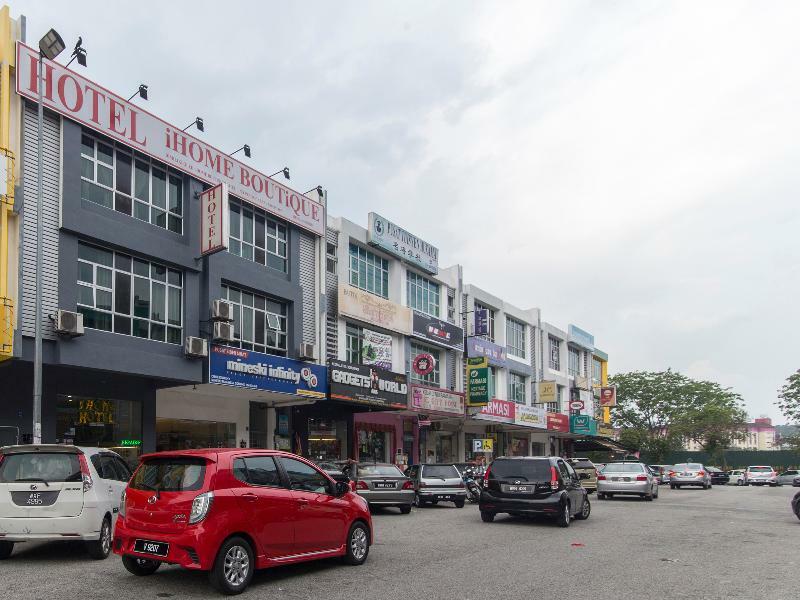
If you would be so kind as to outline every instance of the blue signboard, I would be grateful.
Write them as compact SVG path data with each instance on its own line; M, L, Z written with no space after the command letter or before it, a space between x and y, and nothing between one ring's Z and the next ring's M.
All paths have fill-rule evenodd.
M209 354L209 383L316 398L325 398L328 390L327 368L324 366L227 346L212 345Z
M486 357L490 365L503 368L507 368L506 352L505 348L483 339L477 338L469 338L467 345L468 353L468 357Z
M486 335L488 334L488 309L474 309L474 328L473 335L477 336Z
M582 329L570 323L569 328L569 341L585 348L591 351L594 347L594 336Z

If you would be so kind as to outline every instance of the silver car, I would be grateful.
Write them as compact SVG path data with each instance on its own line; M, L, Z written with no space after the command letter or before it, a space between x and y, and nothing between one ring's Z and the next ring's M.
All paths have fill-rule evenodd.
M777 474L771 466L748 466L745 472L745 481L744 485L749 486L751 485L756 486L767 485L774 487L778 485L778 479Z
M657 480L648 466L643 463L634 461L624 461L605 464L597 479L597 499L611 498L615 495L637 495L649 501L658 498L659 489Z
M416 496L415 503L421 507L429 503L436 504L441 501L453 502L457 508L462 508L466 500L466 487L461 475L453 464L425 464L410 466L406 472L412 481Z
M397 466L387 463L359 463L350 467L348 471L354 483L356 493L364 498L369 505L394 506L398 507L403 515L410 513L415 494L412 483L409 478L404 475Z
M778 485L793 485L794 479L800 477L800 470L794 469L790 469L782 472L777 476Z
M671 490L685 486L699 486L705 489L710 489L712 485L710 472L700 463L679 463L674 465L669 474L670 478L670 484Z

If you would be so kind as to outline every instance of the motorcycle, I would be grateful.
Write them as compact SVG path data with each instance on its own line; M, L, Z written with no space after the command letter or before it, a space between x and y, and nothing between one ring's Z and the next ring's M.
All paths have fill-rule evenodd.
M800 491L794 497L791 503L792 509L795 515L800 520Z
M465 484L467 496L467 500L471 503L478 503L480 498L481 489L475 479L475 475L471 469L465 470L462 478Z

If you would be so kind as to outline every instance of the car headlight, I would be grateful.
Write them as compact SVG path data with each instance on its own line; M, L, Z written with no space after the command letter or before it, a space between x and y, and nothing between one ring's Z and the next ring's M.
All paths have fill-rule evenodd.
M214 497L213 492L210 491L199 495L193 500L189 519L189 524L194 524L203 520L207 515L212 503Z

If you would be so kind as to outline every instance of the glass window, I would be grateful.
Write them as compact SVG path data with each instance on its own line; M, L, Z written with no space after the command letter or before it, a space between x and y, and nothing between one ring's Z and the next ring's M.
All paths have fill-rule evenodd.
M486 310L487 312L488 330L487 334L479 337L485 339L489 341L494 342L495 338L495 311L487 306L480 303L476 301L474 304L474 311L482 310Z
M560 354L561 340L558 339L551 336L549 336L549 365L550 369L557 371L561 371L560 362Z
M526 358L526 345L525 324L509 317L506 317L506 334L507 352L510 354L520 358Z
M82 475L78 455L67 453L51 453L37 452L33 453L10 454L6 456L0 465L0 482L6 483L39 481L50 482L80 482Z
M438 318L440 307L440 288L439 284L417 274L411 271L407 271L407 303L408 307L433 316Z
M350 363L357 364L362 364L363 348L363 331L361 327L347 323L346 326L346 353L345 360Z
M335 245L327 242L326 249L326 270L328 273L335 274L337 273L337 250Z
M355 244L349 245L350 271L349 284L384 298L388 298L388 291L389 269L387 260Z
M580 376L580 355L578 350L569 346L568 351L568 374L571 376Z
M84 315L84 327L112 331L131 336L131 315L138 318L133 321L133 335L176 344L182 344L182 277L179 272L169 269L170 277L167 281L167 267L138 259L133 259L133 270L137 275L131 279L131 256L119 254L80 242L78 250L78 292L77 311ZM167 319L170 327L168 332L163 325Z
M271 218L264 211L232 199L229 206L230 227L229 231L230 239L229 252L282 272L288 272L287 226Z
M525 404L526 400L525 395L525 377L519 374L512 372L508 372L508 400L512 401L519 404Z
M280 457L279 459L289 478L290 488L294 490L318 493L328 493L330 489L328 478L311 466L295 459Z
M410 354L411 365L418 354L429 354L433 356L434 360L434 367L433 371L426 375L420 375L414 372L412 367L410 374L410 379L415 382L428 385L435 387L440 387L440 375L441 371L440 356L440 351L436 349L413 342L410 345L411 356Z
M287 326L288 304L255 294L251 294L228 286L222 286L223 297L233 304L234 330L235 341L228 343L234 346L280 356L287 356L288 324Z
M247 474L247 481L253 485L262 486L281 487L280 477L274 459L270 456L258 456L256 457L247 457L243 460Z
M134 489L167 492L196 491L202 488L205 475L205 460L201 458L187 457L156 457L147 460L139 467L130 483L130 487Z
M598 385L602 385L602 364L600 360L593 358L592 361L592 374L593 384Z

